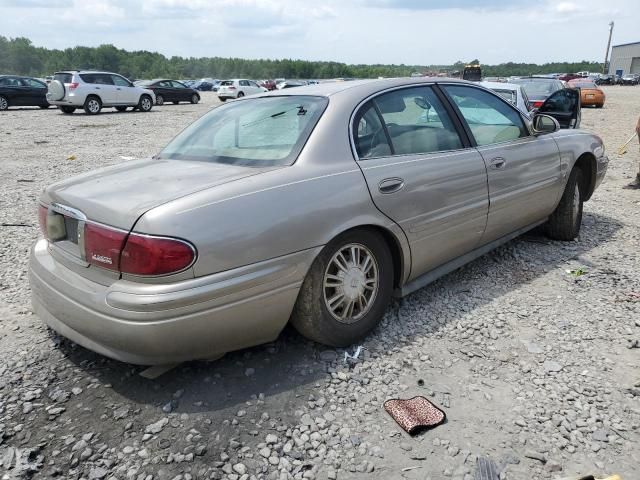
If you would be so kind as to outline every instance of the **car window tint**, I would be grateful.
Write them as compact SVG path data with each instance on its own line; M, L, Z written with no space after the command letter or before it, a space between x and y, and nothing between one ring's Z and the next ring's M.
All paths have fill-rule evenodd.
M493 90L506 100L513 104L513 105L517 105L517 96L516 91L512 90L502 89L493 89Z
M523 137L530 136L519 113L495 95L480 89L464 86L449 86L444 87L460 111L467 123L478 145L486 145L514 140Z
M170 82L173 88L177 88L182 89L187 88L183 84L177 81L172 81Z
M376 97L374 101L382 116L390 138L393 149L395 155L417 154L458 149L463 147L458 133L451 119L431 87L414 87L395 91Z
M80 74L80 77L84 82L94 84L92 83L96 83L96 75L94 74ZM69 79L69 83L71 80L72 79Z
M20 86L20 83L15 78L5 77L6 78L2 78L1 81L0 85L7 86Z
M571 113L576 109L579 96L575 92L568 89L563 89L553 94L546 100L544 106L540 108L547 112L558 112Z
M226 80L228 81L223 81L219 84L222 86L233 86L234 82L230 80ZM205 83L204 81L203 83Z
M322 97L302 96L276 97L258 98L241 102L235 102L216 108L179 134L160 154L159 158L225 163L237 165L258 166L291 165L296 158L306 141L311 131L323 112L328 100Z
M392 151L385 131L379 116L372 102L368 102L359 112L355 118L354 127L354 137L356 150L359 159L364 159L382 157L391 155Z
M29 78L26 78L22 79L23 83L30 87L35 88L46 88L46 85L43 83L34 79Z
M110 76L114 85L119 86L130 86L130 82L122 77L118 75L112 75Z
M72 74L68 73L55 73L53 79L59 81L64 84L65 83L71 83L72 81Z
M246 80L242 80L239 82L240 86L250 86L249 82Z

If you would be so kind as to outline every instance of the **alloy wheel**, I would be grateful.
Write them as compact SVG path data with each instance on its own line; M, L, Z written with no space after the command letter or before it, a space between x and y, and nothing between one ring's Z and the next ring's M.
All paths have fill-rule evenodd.
M0 110L6 110L8 107L8 102L6 98L4 97L0 97Z
M332 316L339 322L349 324L355 323L367 314L373 304L379 289L379 277L377 261L370 250L363 245L353 243L341 247L332 257L325 271L323 282L324 301L326 307Z
M98 113L100 109L100 103L96 100L91 98L88 102L87 106L90 112L94 114Z
M149 111L151 108L151 102L149 98L146 97L141 100L141 106L143 111Z

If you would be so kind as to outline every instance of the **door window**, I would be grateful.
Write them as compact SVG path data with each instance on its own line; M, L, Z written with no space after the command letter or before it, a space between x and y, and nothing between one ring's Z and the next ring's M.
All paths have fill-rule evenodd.
M0 79L0 85L6 86L17 87L22 86L19 80L15 78L7 77Z
M173 88L185 89L186 87L186 86L179 82L175 81L171 81L171 84Z
M354 136L357 154L359 159L364 159L382 157L391 155L392 151L385 130L372 102L368 102L360 111L356 117L354 124Z
M414 87L395 91L376 97L373 101L381 115L390 139L393 154L398 155L419 154L459 149L463 147L461 140L451 118L431 87Z
M130 82L122 77L118 75L111 75L112 80L114 85L122 87L126 87L130 86Z
M476 88L464 86L449 86L444 87L447 92L460 111L467 123L476 141L479 146L511 141L520 138L530 136L520 115L517 111L494 94Z
M25 78L21 81L27 86L33 88L38 88L42 89L47 88L45 84L36 80L28 78Z
M158 81L158 86L162 87L163 88L172 88L171 82L169 81L160 81L159 83Z
M249 82L246 80L240 80L239 83L240 86L250 86Z

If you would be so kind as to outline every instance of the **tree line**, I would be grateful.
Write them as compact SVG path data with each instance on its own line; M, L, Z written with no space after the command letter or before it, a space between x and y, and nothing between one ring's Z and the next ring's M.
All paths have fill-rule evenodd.
M391 65L377 64L373 65L357 64L353 65L337 62L284 59L251 59L212 57L168 57L156 52L123 50L109 44L92 47L77 46L60 50L34 46L30 39L22 37L9 38L0 35L0 74L13 74L43 77L60 70L77 69L93 69L117 72L131 79L170 78L201 78L205 77L222 78L244 77L257 79L274 78L295 78L314 79L337 78L367 78L408 76L414 73L433 73L461 71L465 64L462 60L450 65ZM510 62L497 65L483 65L483 76L504 76L552 73L565 73L581 71L601 71L601 64L591 61L548 63L543 65Z

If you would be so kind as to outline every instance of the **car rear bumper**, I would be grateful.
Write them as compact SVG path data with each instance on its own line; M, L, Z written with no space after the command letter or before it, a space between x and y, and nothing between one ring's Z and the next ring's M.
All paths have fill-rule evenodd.
M144 365L170 364L188 360L212 358L224 353L274 340L288 321L303 279L319 248L309 250L209 276L166 284L150 284L119 280L108 286L96 283L56 262L49 252L47 240L39 240L32 249L30 259L30 279L34 312L47 324L62 335L91 350L121 361Z

